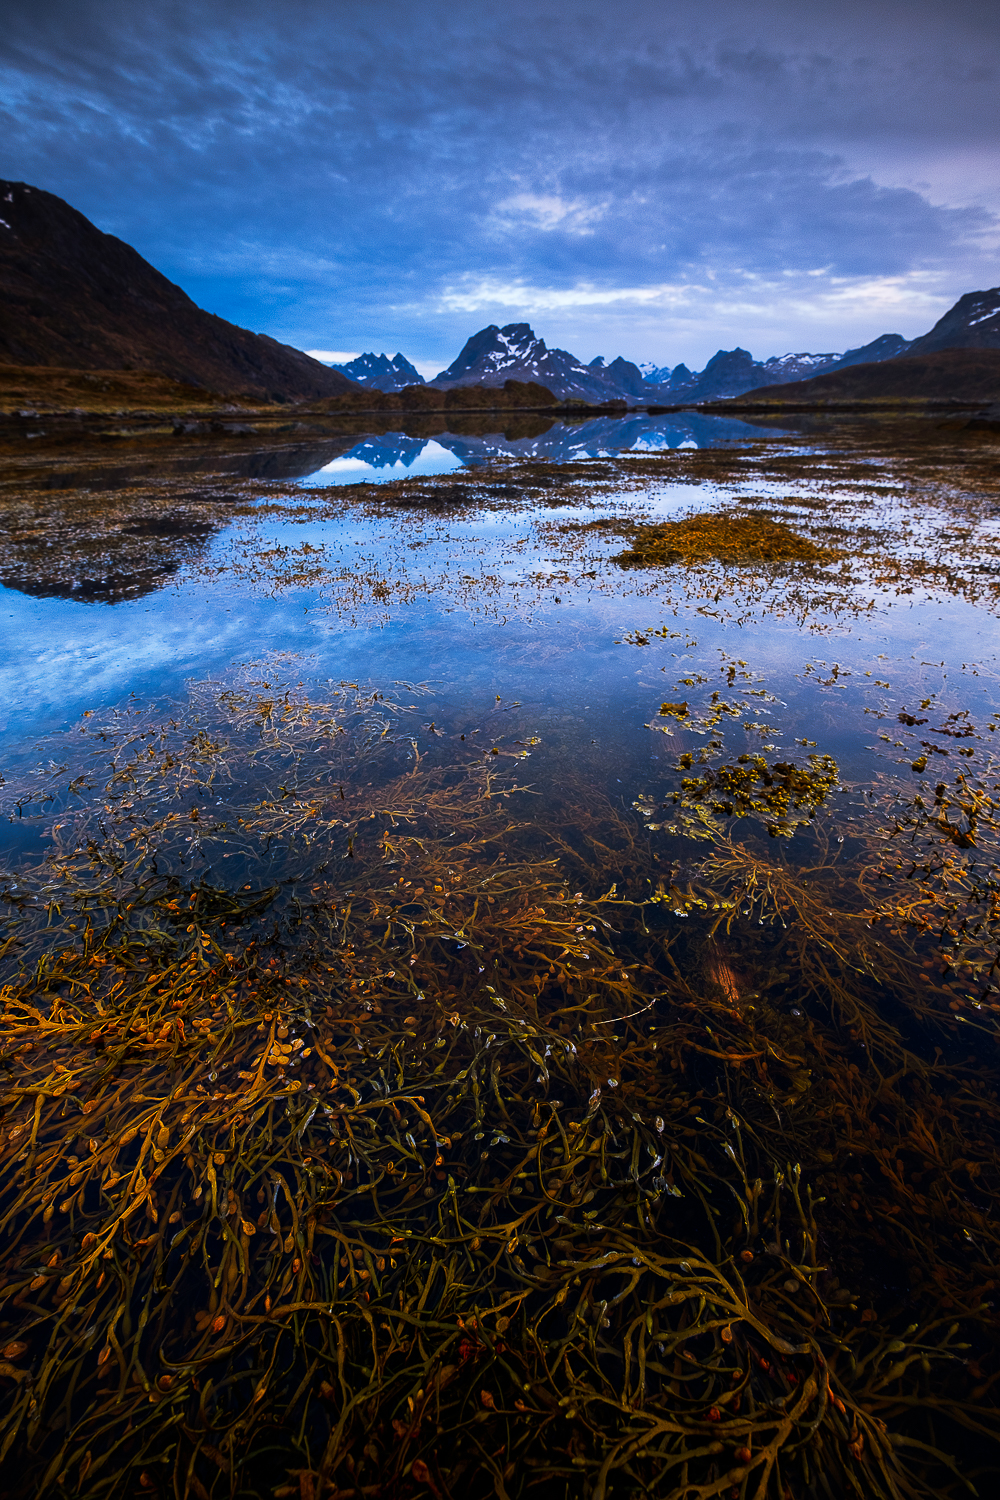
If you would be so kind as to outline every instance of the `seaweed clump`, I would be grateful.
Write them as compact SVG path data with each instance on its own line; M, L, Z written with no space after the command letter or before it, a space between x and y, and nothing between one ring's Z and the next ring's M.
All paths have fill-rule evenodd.
M679 807L687 833L696 833L700 825L718 830L717 819L755 815L764 820L770 836L791 836L798 826L815 818L840 779L836 762L828 755L809 755L807 766L799 766L793 761L776 761L770 764L759 753L742 753L735 762L706 767L702 775L682 777L679 789L671 793L666 804ZM688 752L679 757L678 768L687 769L693 766L693 755ZM692 812L700 819L699 825L691 821ZM705 814L714 815L708 823Z
M676 521L651 524L636 528L631 547L612 559L622 568L644 568L713 560L739 565L793 562L820 563L831 560L835 555L831 550L821 548L785 523L760 515L740 515L727 512L704 512Z

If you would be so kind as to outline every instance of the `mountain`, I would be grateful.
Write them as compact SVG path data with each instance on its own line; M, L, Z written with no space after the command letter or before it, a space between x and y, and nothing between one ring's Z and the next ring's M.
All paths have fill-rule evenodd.
M830 368L834 371L865 363L877 363L900 356L910 350L911 343L898 334L885 334L863 346L846 351Z
M927 334L909 343L899 335L884 335L866 346L849 351L825 372L802 383L773 384L762 380L755 388L742 392L750 401L825 402L869 401L877 399L920 400L996 401L1000 396L1000 287L964 294Z
M447 389L460 385L502 386L506 379L543 384L560 400L592 402L603 402L645 394L645 384L638 366L619 358L606 367L601 356L590 365L583 364L567 351L548 348L526 322L504 326L489 325L470 338L454 362L429 382L432 387Z
M647 392L647 384L638 366L618 356L608 366L601 355L590 362L587 368L593 372L595 378L605 382L608 393L611 397L620 396L643 397Z
M723 399L770 386L808 380L819 375L860 363L886 360L895 357L910 346L899 334L882 335L866 346L848 351L844 354L799 352L773 356L764 361L756 361L749 352L740 348L729 351L719 350L701 373L693 373L682 363L671 370L648 364L639 367L646 383L646 396L673 404Z
M916 340L909 347L909 354L927 354L946 349L1000 349L1000 286L992 289L967 293L942 317L927 334Z
M954 401L975 404L1000 401L1000 347L989 349L947 349L907 355L882 361L859 364L827 373L807 381L759 388L741 395L740 403L765 406L774 403L797 406L879 401Z
M834 366L841 357L837 354L790 353L772 357L765 361L755 361L749 351L738 347L732 351L719 350L702 371L696 374L682 364L671 369L642 365L647 399L675 403L696 402L733 397L760 386L804 379Z
M385 392L395 392L414 385L424 385L424 379L415 368L401 353L397 353L390 361L385 354L365 353L350 362L332 367L360 385Z
M658 367L650 362L644 362L639 368L648 387L653 386L660 388L658 394L667 389L679 388L689 383L694 377L693 373L685 364L680 363L671 368L666 366Z
M719 350L700 373L693 373L682 365L669 372L668 380L655 384L656 399L668 399L672 403L698 402L733 397L760 386L804 379L831 366L841 356L834 354L797 353L774 356L765 361L755 361L749 351L738 347L731 351Z
M346 376L267 336L252 333L203 310L124 242L104 233L62 199L26 184L0 180L0 364L96 370L150 369L175 380L258 401L309 399L346 392L357 388Z

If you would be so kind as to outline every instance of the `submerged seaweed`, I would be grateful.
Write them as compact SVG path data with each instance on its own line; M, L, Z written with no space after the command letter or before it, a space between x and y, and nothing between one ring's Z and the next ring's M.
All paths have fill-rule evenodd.
M172 710L126 711L77 730L51 777L4 789L24 816L41 818L53 841L47 858L8 882L4 947L2 1375L10 1393L1 1426L3 1493L230 1495L575 1495L925 1497L967 1492L950 1453L979 1444L986 1464L995 1430L996 1068L950 1052L955 1015L925 978L928 957L995 937L996 909L952 870L909 911L879 889L888 854L907 821L882 802L847 863L823 805L837 768L818 757L804 784L759 757L744 758L747 787L720 798L719 772L687 780L683 796L718 820L697 864L665 872L638 820L569 778L548 814L528 817L515 762L454 735L421 756L407 726L421 691L308 693L272 668L198 686ZM728 808L767 822L775 790L817 819L793 866L754 824L738 843ZM917 810L924 851L940 847L940 825ZM947 949L928 929L947 889Z

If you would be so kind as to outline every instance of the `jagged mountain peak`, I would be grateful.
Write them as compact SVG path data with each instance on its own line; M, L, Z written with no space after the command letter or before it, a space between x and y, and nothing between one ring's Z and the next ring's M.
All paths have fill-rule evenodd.
M489 325L469 338L458 357L429 384L443 390L458 385L502 386L507 379L543 384L560 399L593 402L622 399L627 390L621 383L633 371L636 394L642 390L642 378L636 367L620 361L607 372L602 359L587 366L566 350L549 348L526 322L503 326Z
M345 364L333 367L363 386L387 392L395 392L414 385L424 385L424 380L415 367L399 351L391 360L384 354L365 353Z

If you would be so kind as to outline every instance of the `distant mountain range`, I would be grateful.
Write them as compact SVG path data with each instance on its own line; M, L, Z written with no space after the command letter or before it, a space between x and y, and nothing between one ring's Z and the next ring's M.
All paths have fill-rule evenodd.
M897 334L887 334L867 345L844 353L790 353L756 362L747 350L718 351L701 373L691 373L683 364L668 373L666 379L652 380L647 375L647 381L656 391L655 399L673 404L713 400L736 396L752 389L801 381L854 364L881 361L896 357L908 350L908 342Z
M124 242L104 233L61 198L22 183L0 180L0 364L105 370L146 369L219 393L257 401L311 399L356 390L350 379L298 350L241 328L203 310Z
M850 369L953 348L1000 349L1000 289L966 294L925 336L910 342L897 333L885 334L864 345L841 353L789 353L758 361L746 349L719 350L702 371L693 373L684 363L670 368L648 363L637 365L620 357L609 364L600 356L586 364L565 350L548 348L527 323L488 326L471 337L453 363L428 383L431 388L447 390L464 385L500 388L506 379L543 384L561 401L644 403L682 405L732 398L773 387L783 387ZM383 356L367 355L339 368L353 378L384 390L399 390L403 372L414 368L398 354L391 363Z
M672 368L636 364L618 356L609 365L601 355L585 364L566 350L549 348L526 322L499 327L491 324L471 337L453 363L427 383L431 389L449 390L459 386L501 387L507 379L544 384L560 401L595 403L614 401L685 404L736 396L755 388L803 380L855 364L895 358L909 348L907 341L897 334L884 335L864 347L841 353L791 353L756 362L744 348L718 352L701 372L693 372L682 363ZM384 355L366 354L336 368L360 383L385 391L399 391L406 384L425 383L400 353L391 361Z
M385 354L366 353L347 363L331 367L362 386L388 393L397 392L409 386L425 384L423 378L416 369L400 352L390 360Z
M218 393L258 401L314 400L338 396L360 396L365 389L391 394L426 385L416 368L404 356L367 353L344 365L331 367L292 347L241 328L203 310L124 242L104 233L62 199L26 184L0 180L0 365L88 370L147 370ZM545 387L556 399L571 403L689 405L828 380L830 391L872 385L874 367L959 350L1000 351L1000 287L966 294L923 336L911 342L889 333L845 353L789 353L758 361L746 349L719 350L702 371L597 357L586 364L566 350L548 347L526 323L487 326L471 337L453 363L426 384L428 392L462 387L501 388L509 381ZM932 362L906 377L923 387L939 366ZM904 377L887 374L882 383L895 389ZM869 372L845 382L846 374L857 367ZM992 366L987 358L977 379Z

